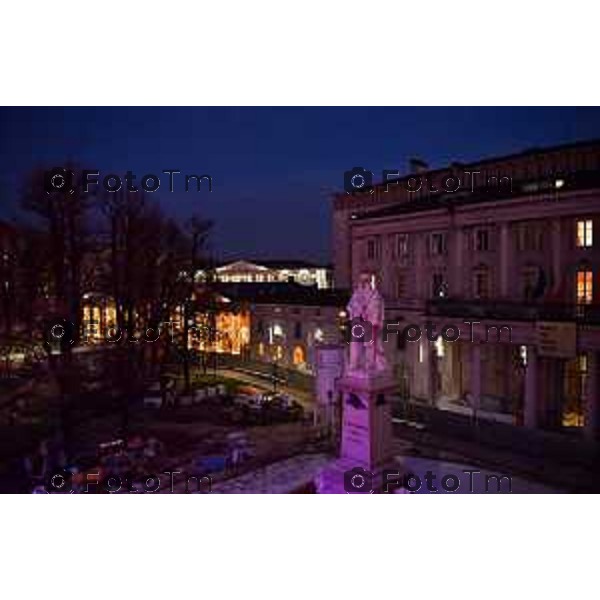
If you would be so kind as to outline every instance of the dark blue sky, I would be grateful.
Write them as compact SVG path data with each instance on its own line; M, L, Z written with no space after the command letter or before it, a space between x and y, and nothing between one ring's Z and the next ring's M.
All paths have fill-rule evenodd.
M167 175L156 193L166 211L182 219L195 212L215 219L214 246L221 257L303 258L324 261L329 260L330 219L329 190L342 188L343 171L358 164L377 172L384 168L405 170L409 157L418 156L435 168L453 160L472 161L481 157L506 154L535 146L551 145L600 136L600 109L590 108L181 108L0 108L0 216L14 215L20 181L34 165L59 166L71 158L84 167L123 174L130 169L140 177L147 173L159 173L164 169L179 169L184 174L210 174L213 178L213 193L186 193L181 190L169 194Z

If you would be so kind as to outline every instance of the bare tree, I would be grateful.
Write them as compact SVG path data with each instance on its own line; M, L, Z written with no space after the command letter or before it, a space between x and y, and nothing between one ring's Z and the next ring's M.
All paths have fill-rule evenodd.
M89 197L76 185L70 192L48 191L45 186L45 173L41 170L36 170L30 176L25 184L21 199L21 206L26 212L35 216L38 222L32 225L38 227L38 231L44 239L47 251L43 256L46 268L42 271L48 274L46 294L65 307L67 314L61 315L75 324L75 332L79 331L81 315L81 265L88 246L88 235L87 218L91 202ZM71 164L68 169L75 170Z

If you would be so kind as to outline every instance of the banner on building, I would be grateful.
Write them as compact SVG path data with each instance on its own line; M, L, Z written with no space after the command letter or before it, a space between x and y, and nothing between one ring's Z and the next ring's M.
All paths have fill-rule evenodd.
M571 322L540 322L536 322L536 332L538 352L540 356L560 358L572 358L576 356L576 324Z

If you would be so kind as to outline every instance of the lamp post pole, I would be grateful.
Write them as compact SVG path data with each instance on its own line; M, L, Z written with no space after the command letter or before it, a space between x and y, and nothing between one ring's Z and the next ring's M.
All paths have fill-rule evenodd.
M273 363L273 373L272 377L273 385L273 393L277 395L277 383L278 365L277 360L278 359L274 358Z

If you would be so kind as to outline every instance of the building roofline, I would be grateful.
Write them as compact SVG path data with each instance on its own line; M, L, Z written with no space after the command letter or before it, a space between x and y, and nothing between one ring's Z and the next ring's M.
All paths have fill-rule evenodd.
M453 161L441 167L423 170L422 172L410 172L391 180L379 182L373 184L373 188L381 188L391 184L405 182L416 176L424 176L440 174L451 171L459 167L466 170L495 163L508 162L535 156L540 156L552 154L558 152L588 147L592 148L596 147L600 153L600 138L591 138L591 139L568 142L551 146L543 147L534 146L521 151L509 154L497 156L490 156L478 160L466 162L458 161ZM348 194L345 192L340 192L334 195L334 199L340 198L359 197L365 194Z
M561 178L561 187L556 189L554 178L549 178L516 182L518 190L511 190L500 188L485 188L453 193L449 192L430 196L424 199L418 198L408 202L397 202L362 212L353 215L352 222L383 218L396 215L424 212L495 201L507 201L553 193L559 196L569 193L585 190L600 189L600 172L595 170L587 171L577 171ZM526 189L531 183L538 184L537 189Z
M218 262L216 269L220 269L238 263L246 263L254 265L258 267L263 267L269 269L300 269L304 268L309 269L331 269L333 265L326 263L318 263L302 259L265 259L259 260L251 258L240 258L231 260Z

